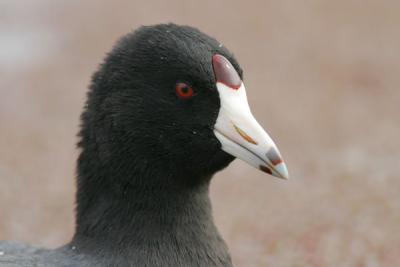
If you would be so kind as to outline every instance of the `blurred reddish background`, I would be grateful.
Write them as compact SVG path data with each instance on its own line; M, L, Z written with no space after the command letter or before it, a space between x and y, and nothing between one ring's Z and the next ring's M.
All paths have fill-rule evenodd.
M400 118L399 114L400 104L400 1L214 1L49 1L2 1L0 6L0 239L12 239L53 247L58 246L69 240L73 232L74 186L77 132L88 83L91 75L118 37L142 25L167 22L192 25L217 38L235 53L244 70L250 105L261 124L265 126L277 143L288 164L291 177L289 181L274 179L238 160L214 178L212 188L215 219L230 248L236 266L289 266L369 266L400 266Z

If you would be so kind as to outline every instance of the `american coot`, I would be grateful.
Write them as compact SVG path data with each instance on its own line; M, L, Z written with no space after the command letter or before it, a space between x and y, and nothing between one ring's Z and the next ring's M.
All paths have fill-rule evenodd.
M0 242L0 266L233 266L227 248L213 222L209 193L210 180L214 173L224 168L237 157L263 171L278 177L287 178L288 174L284 163L273 141L254 118L248 106L245 88L242 79L242 70L233 55L219 42L194 28L172 24L143 27L123 37L109 54L93 77L86 105L82 115L79 147L81 151L77 164L76 231L71 242L57 249L51 250L36 248L13 242Z

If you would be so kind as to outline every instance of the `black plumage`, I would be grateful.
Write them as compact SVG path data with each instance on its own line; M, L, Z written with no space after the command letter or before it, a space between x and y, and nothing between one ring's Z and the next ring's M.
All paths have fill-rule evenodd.
M241 77L242 71L233 55L216 40L191 27L172 24L163 24L141 28L121 38L93 76L85 108L82 115L79 147L81 151L77 166L77 180L76 231L71 243L54 250L38 249L15 243L0 242L0 251L5 252L0 258L0 266L229 266L233 266L226 246L214 225L208 191L211 177L230 163L235 158L221 150L221 145L212 131L219 112L220 103L211 61L213 53L227 57ZM177 97L175 88L176 82L183 82L193 88L195 96L187 100Z

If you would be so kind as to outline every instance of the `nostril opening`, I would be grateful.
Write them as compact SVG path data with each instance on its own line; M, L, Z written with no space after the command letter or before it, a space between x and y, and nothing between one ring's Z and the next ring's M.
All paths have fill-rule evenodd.
M258 143L252 138L241 129L235 125L233 123L233 125L235 129L243 139L252 144L257 145Z

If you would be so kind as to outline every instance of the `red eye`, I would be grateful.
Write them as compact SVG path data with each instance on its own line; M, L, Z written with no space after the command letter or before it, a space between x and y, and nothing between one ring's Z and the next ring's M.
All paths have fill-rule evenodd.
M183 99L187 99L191 98L194 94L194 89L185 83L177 83L175 88L177 96Z

